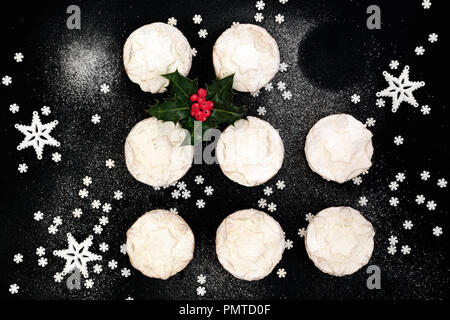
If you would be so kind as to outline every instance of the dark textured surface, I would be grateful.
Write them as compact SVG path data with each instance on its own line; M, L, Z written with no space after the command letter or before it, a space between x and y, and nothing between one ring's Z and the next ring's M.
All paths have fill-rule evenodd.
M147 116L144 110L155 97L142 91L127 78L122 65L122 46L129 33L144 24L176 17L179 28L198 51L189 74L204 83L214 78L211 53L215 39L234 21L254 23L255 1L174 1L83 1L75 2L55 1L27 7L17 3L2 12L2 42L0 75L12 75L13 83L9 88L0 84L3 154L0 226L1 296L8 298L56 299L61 298L92 299L201 299L361 299L448 298L449 277L448 254L448 190L436 187L437 178L448 178L448 112L445 106L446 82L440 82L448 67L443 46L447 40L441 4L434 0L431 10L423 10L419 1L376 1L382 11L382 30L370 31L365 27L367 1L289 1L286 5L267 0L262 25L274 36L280 48L281 60L289 64L288 72L278 74L272 83L284 80L294 97L286 102L278 91L262 92L258 98L239 93L236 103L249 105L249 115L256 115L257 106L265 106L268 112L263 118L279 129L286 148L284 165L276 177L267 183L276 191L269 197L263 196L263 187L243 188L226 178L218 166L195 165L184 178L193 196L187 200L170 198L172 188L156 191L134 180L127 171L123 157L123 143L132 126ZM349 205L360 210L376 229L375 248L370 264L379 265L382 271L382 290L367 290L365 268L351 276L336 278L321 273L307 257L302 239L297 234L298 227L306 227L305 214L335 205ZM257 206L257 200L263 197L277 204L277 210L273 214L295 246L286 251L279 266L287 271L286 279L278 279L275 271L262 281L248 282L235 279L221 267L215 255L214 240L216 229L224 217L236 210ZM363 122L369 117L375 118L373 167L360 186L327 182L309 170L303 151L306 134L312 125L323 116L341 112L350 113ZM152 208L174 208L189 223L196 237L195 257L185 270L166 281L146 278L130 266L126 256L119 253L119 246L125 242L125 232L140 215ZM107 214L110 221L101 235L94 235L93 252L102 254L103 273L96 275L89 269L95 288L69 291L64 283L55 283L52 276L63 269L64 261L52 255L52 250L66 248L66 233L71 232L79 242L89 235L101 214L89 207L93 199L111 203L114 209ZM420 104L429 104L433 111L426 117L405 102L395 114L390 113L390 98L383 109L375 107L375 93L387 86L381 74L384 69L397 76L405 64L411 65L411 79L425 81L427 85L414 93ZM43 122L60 121L53 134L61 143L61 148L45 147L43 160L39 161L31 148L19 152L15 149L23 137L14 127L15 123L30 124L32 111L51 106L51 116L40 116ZM82 14L82 30L67 30L65 10L69 4L79 4ZM85 175L93 177L89 199L79 199L78 191ZM431 212L413 201L418 193L437 202L437 210ZM396 192L389 191L388 185L398 172L405 172L407 178ZM196 36L200 26L192 24L192 16L198 13L204 18L201 27L209 30L206 40ZM401 239L395 256L387 254L388 238L392 233ZM46 247L47 267L38 267L35 249L40 246ZM198 297L196 291L198 274L207 275L205 297ZM64 222L55 235L46 233L53 217L60 215ZM426 39L431 32L439 33L439 43L430 45ZM85 212L80 219L72 218L71 211L79 206ZM414 54L416 45L426 45L426 54L420 57ZM419 173L428 169L433 177L427 182L420 180ZM50 160L53 151L61 152L63 159L59 164ZM10 296L8 289L13 282L20 286L19 294ZM12 58L15 52L24 52L25 60L17 64ZM45 213L44 221L34 222L33 213L39 210ZM11 258L20 251L24 256L24 262L16 265ZM398 59L401 64L398 70L389 70L390 59ZM116 189L124 191L124 199L117 201L111 198ZM272 20L277 13L282 13L287 21L279 25ZM19 174L16 167L23 162L28 163L28 173ZM439 238L432 235L432 227L440 225L444 232ZM109 252L99 253L98 246L102 241L110 244ZM388 205L390 196L399 197L400 205L395 208ZM349 101L353 93L361 94L361 103L354 105ZM202 191L208 184L215 188L214 194L208 198ZM401 134L405 139L403 146L395 146L392 139ZM101 83L110 84L111 92L103 95L99 90ZM22 109L13 115L7 110L14 101ZM106 266L110 259L118 260L119 267L112 271ZM403 243L413 248L409 256L399 252ZM128 278L120 277L122 267L130 268L133 274ZM195 200L202 198L207 202L204 210L195 207ZM412 231L401 227L405 219L415 222ZM117 166L109 171L103 163L111 157ZM366 196L370 201L364 208L358 205L359 196ZM278 179L285 180L286 188L280 191L274 187ZM97 112L103 119L95 126L89 119ZM195 185L194 179L200 173L206 179L203 185Z

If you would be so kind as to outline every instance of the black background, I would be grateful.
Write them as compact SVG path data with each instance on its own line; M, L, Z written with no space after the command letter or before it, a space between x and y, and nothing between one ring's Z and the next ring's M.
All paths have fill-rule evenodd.
M127 171L123 157L123 143L132 126L147 116L144 110L157 97L141 91L125 74L121 59L123 43L132 31L144 24L176 17L179 28L198 51L189 74L204 83L214 79L211 52L215 40L234 21L254 23L255 1L44 1L30 5L17 1L1 11L2 49L0 53L0 74L13 76L12 86L0 86L3 159L0 223L1 295L9 299L124 299L129 296L140 299L448 299L449 271L447 262L448 242L448 190L436 187L437 178L448 178L447 110L444 99L448 90L443 77L448 71L443 1L434 1L430 10L424 10L418 1L295 1L284 4L267 0L262 24L278 42L282 60L289 64L288 72L278 74L272 83L284 80L294 97L286 102L276 89L254 98L246 94L237 94L236 103L248 105L250 115L256 115L257 106L265 106L269 112L263 118L279 129L286 151L284 164L277 176L266 184L276 190L268 199L278 205L273 214L294 244L271 275L257 282L246 282L234 278L221 267L215 255L214 244L215 231L224 217L238 209L256 207L264 187L244 188L227 179L218 166L195 165L184 178L193 196L188 200L173 200L170 195L172 188L156 191L134 180ZM370 264L381 266L382 290L367 290L365 268L350 276L337 278L321 273L308 258L302 240L297 234L298 227L306 227L305 214L336 205L349 205L360 210L376 229L375 248ZM328 183L310 170L303 154L304 141L309 128L323 116L341 112L350 113L363 122L369 117L375 117L373 166L360 185ZM146 278L130 266L126 256L119 253L119 246L125 242L125 232L140 215L151 209L175 207L192 228L196 238L195 258L185 270L166 281ZM52 276L63 269L64 261L52 255L52 250L66 248L66 233L71 232L79 242L90 234L101 213L88 208L93 198L112 203L113 209L108 215L110 222L100 235L95 235L92 251L99 254L98 243L107 242L111 249L102 255L103 272L98 275L89 270L95 288L69 291L63 283L55 283ZM414 92L419 103L431 105L431 114L426 116L405 102L394 115L390 110L390 99L386 99L386 108L375 107L375 93L388 86L382 76L383 69L397 76L405 64L411 65L411 80L425 80L426 86ZM32 149L15 150L23 136L14 127L15 123L30 124L32 111L51 106L51 116L40 116L43 122L60 121L52 135L61 142L61 148L46 147L40 162ZM369 30L365 27L368 4L379 4L382 15L382 30ZM71 4L79 4L82 16L82 30L66 29L66 7ZM438 203L436 211L431 212L413 201L418 193ZM85 175L93 177L89 199L79 199L78 193ZM398 172L404 172L407 178L396 192L389 191L388 185ZM41 245L46 248L49 264L43 268L38 266L35 251ZM59 215L65 220L55 236L46 233L53 217ZM200 298L196 293L198 274L207 275L206 295ZM393 256L386 253L390 234L399 236L398 252ZM439 42L431 45L426 39L431 32L439 33ZM119 188L125 193L123 201L112 200L113 192ZM432 176L429 182L422 181L418 174L423 170L429 170ZM24 255L24 262L16 265L11 259L18 251ZM13 282L20 286L19 294L10 296L8 289ZM19 174L16 167L24 161L29 166L28 173ZM204 18L201 27L192 23L192 16L198 13ZM25 60L17 64L12 58L15 52L24 52ZM79 206L84 212L80 219L72 218L71 211ZM45 213L44 221L34 222L33 213L39 210ZM391 195L400 198L400 205L394 209L388 202ZM105 95L98 90L103 82L111 85L111 92ZM425 56L415 56L414 49L419 44L426 48ZM389 70L390 59L398 59L401 64L398 70ZM444 233L439 237L432 236L432 227L443 226ZM286 22L279 25L272 20L277 13L284 14ZM9 104L16 102L21 108L18 114L8 112ZM278 267L287 269L286 279L279 279L275 273ZM51 159L51 152L62 153L63 160L56 164ZM361 94L361 103L354 105L349 101L353 93ZM286 182L286 190L277 190L274 183L280 178ZM208 184L215 188L213 196L207 197L202 190ZM132 268L131 278L120 277L122 267ZM405 139L403 146L395 146L392 139L401 134ZM109 171L104 163L108 157L116 161L116 167ZM399 253L403 243L413 248L409 256ZM404 230L402 224L405 219L414 221L413 230ZM111 271L106 262L112 259L118 260L119 268ZM192 181L200 173L205 179L205 184L198 186ZM206 209L197 209L195 199L206 199ZM364 208L358 205L359 196L366 196L370 201ZM99 125L92 124L90 118L97 113L103 117ZM207 39L200 39L197 34L200 27L208 30Z

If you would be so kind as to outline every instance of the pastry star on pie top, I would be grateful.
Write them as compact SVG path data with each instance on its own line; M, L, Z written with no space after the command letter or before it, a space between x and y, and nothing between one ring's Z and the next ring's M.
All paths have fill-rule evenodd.
M388 88L376 93L376 97L391 97L393 102L392 103L392 112L396 112L399 106L403 101L408 103L415 107L418 107L418 103L414 97L412 92L419 88L424 86L426 82L420 81L409 81L409 66L405 66L402 72L398 78L397 78L385 71L383 73L384 76L389 85Z

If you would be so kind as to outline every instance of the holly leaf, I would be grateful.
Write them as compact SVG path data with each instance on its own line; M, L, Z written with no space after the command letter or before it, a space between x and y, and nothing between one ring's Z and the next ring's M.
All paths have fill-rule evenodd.
M206 86L207 88L207 95L206 99L213 101L216 105L216 103L231 103L234 95L233 90L232 92L234 74L231 75L224 78L213 80L211 84Z
M189 116L190 116L190 110L191 108L187 100L183 99L183 100L174 97L162 100L157 102L156 105L150 107L147 111L148 113L159 120L177 122Z
M183 76L176 70L175 72L163 75L163 76L169 80L169 84L167 87L167 91L170 97L157 102L155 105L150 107L146 112L160 120L178 122L186 117L190 116L190 103L189 96L198 91L198 83L197 79L191 80Z
M191 80L183 76L177 71L162 76L169 80L169 85L167 86L167 90L170 96L174 96L178 99L187 99L189 102L189 97L193 94L197 92L198 88L198 83L197 79Z

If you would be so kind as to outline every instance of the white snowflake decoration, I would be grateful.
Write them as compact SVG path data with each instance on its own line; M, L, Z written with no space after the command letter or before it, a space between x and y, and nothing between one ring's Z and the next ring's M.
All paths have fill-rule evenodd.
M87 237L82 243L78 243L72 235L69 233L67 234L68 248L61 250L56 250L52 253L55 255L66 260L65 266L61 274L63 276L75 269L78 269L82 275L86 278L88 278L88 274L87 263L93 261L98 261L102 259L102 257L89 251L89 248L92 244L92 236Z
M60 144L57 140L50 136L51 131L53 130L58 123L57 119L47 124L42 124L39 116L37 111L34 111L33 114L32 123L28 126L17 124L16 123L15 128L25 135L24 140L17 146L17 150L21 150L31 146L34 148L38 159L42 159L43 150L45 145L60 147Z
M409 66L405 66L402 72L398 78L397 78L385 71L383 73L385 79L388 83L388 88L376 93L377 97L392 97L392 112L396 112L402 102L406 102L410 104L415 107L419 105L412 93L415 90L424 86L426 82L420 81L409 81Z

